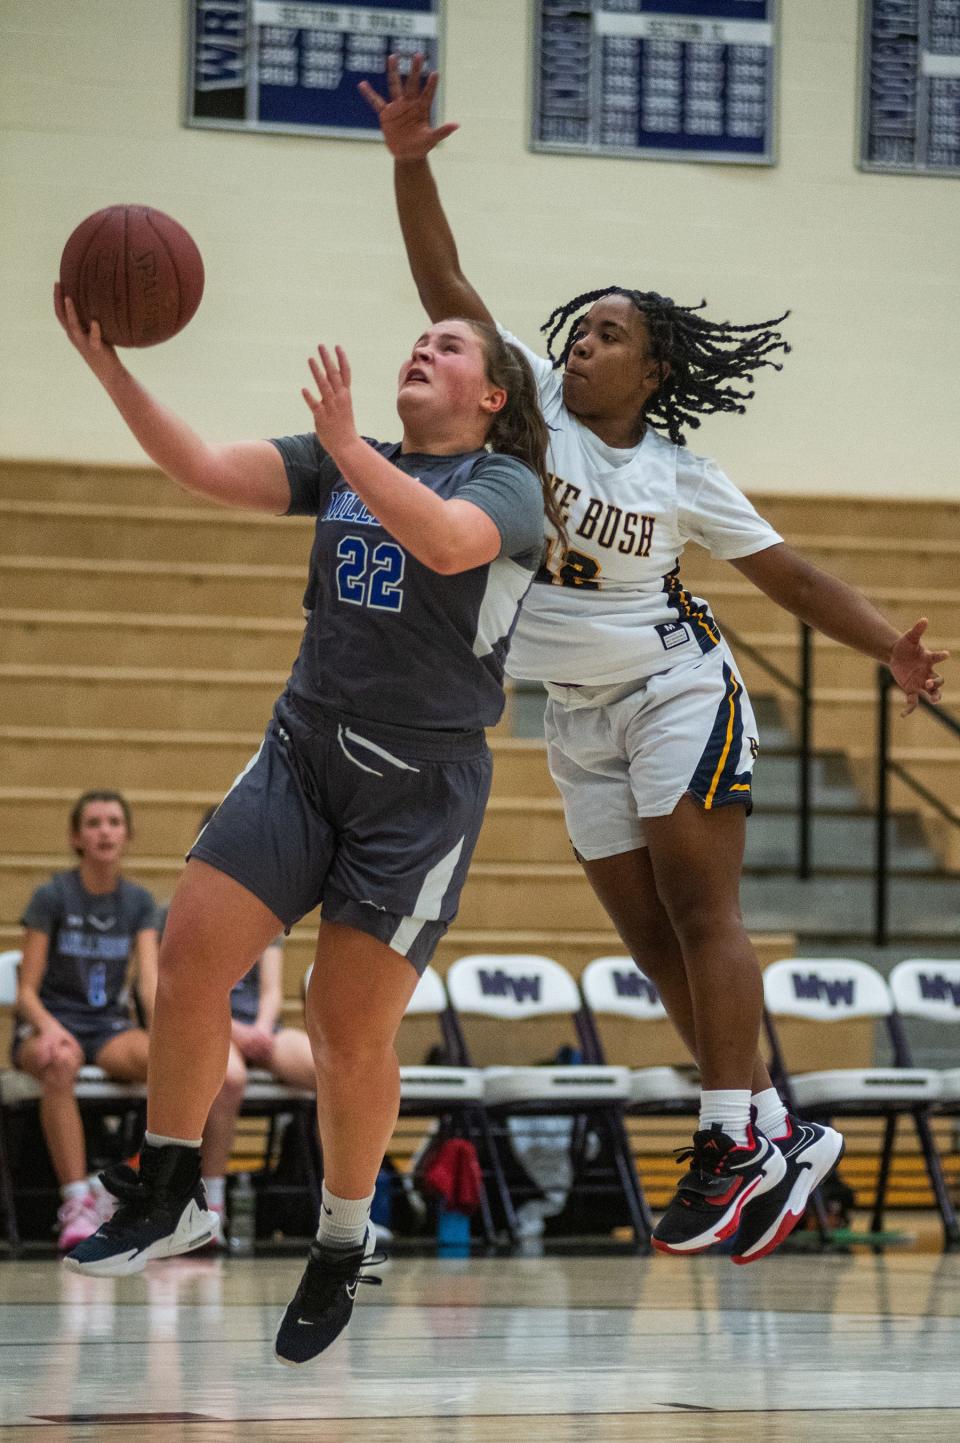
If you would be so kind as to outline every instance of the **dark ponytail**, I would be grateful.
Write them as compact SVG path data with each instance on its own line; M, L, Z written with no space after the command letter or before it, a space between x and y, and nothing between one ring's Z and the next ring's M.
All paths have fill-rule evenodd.
M541 411L536 380L529 363L519 348L505 341L495 327L486 323L472 320L467 322L483 342L486 360L486 374L490 383L507 391L507 400L503 408L493 416L486 441L493 451L514 457L529 467L540 479L545 514L564 544L567 544L566 528L554 491L546 460L549 432Z

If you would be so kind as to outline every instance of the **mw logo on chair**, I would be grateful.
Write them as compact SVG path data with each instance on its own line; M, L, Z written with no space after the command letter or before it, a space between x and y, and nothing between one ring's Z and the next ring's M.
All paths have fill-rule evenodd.
M536 975L532 976L511 976L500 969L491 972L481 968L478 972L481 991L484 996L508 996L512 994L517 1002L521 1003L527 999L539 1003L541 995L541 977Z
M654 984L634 967L631 971L616 971L612 973L615 990L618 997L624 997L645 998L653 1003L659 1002L659 994Z
M954 1007L960 1008L960 983L953 981L939 973L931 975L920 973L917 978L921 997L927 1000L946 1002L952 1002Z
M820 977L813 973L803 976L794 972L792 979L795 997L800 1000L824 1000L831 1008L841 1004L852 1006L855 999L855 979L829 979Z

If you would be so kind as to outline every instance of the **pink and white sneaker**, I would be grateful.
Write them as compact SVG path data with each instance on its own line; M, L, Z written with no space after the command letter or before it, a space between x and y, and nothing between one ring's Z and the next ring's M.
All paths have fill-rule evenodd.
M58 1210L57 1219L60 1229L57 1246L59 1251L65 1252L92 1235L100 1225L96 1204L90 1193L83 1196L67 1198Z

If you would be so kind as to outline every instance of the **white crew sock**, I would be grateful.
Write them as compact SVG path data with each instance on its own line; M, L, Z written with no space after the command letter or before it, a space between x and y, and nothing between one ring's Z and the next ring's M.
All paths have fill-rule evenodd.
M223 1208L225 1204L225 1175L209 1177L203 1176L202 1181L206 1196L208 1207L213 1208Z
M90 1189L88 1181L85 1179L61 1185L60 1190L61 1197L64 1202L77 1198L85 1198L89 1195Z
M752 1096L752 1104L757 1110L756 1125L770 1139L778 1138L785 1134L787 1127L787 1111L776 1088L772 1087Z
M723 1132L741 1146L747 1143L747 1130L750 1118L751 1094L749 1089L702 1090L700 1100L699 1130L707 1130L715 1123L719 1123Z
M374 1194L358 1199L342 1199L328 1191L323 1183L319 1224L316 1236L319 1243L323 1246L338 1250L351 1250L362 1246L364 1242Z
M203 1138L194 1139L186 1139L168 1136L146 1131L143 1140L148 1144L155 1147L172 1146L170 1145L199 1149Z

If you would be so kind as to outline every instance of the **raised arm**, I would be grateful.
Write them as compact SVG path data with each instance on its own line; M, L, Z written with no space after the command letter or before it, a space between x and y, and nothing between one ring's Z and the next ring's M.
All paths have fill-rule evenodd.
M385 140L395 162L395 197L410 269L424 308L433 322L453 317L491 322L493 318L485 304L461 270L456 244L443 210L437 188L426 157L439 142L458 128L455 122L432 128L429 111L439 79L436 71L421 81L423 55L415 55L407 79L400 77L398 56L388 58L387 73L388 100L383 98L364 80L358 88L377 114Z
M160 469L185 489L224 505L282 515L290 505L290 491L283 462L276 448L267 441L251 441L222 445L207 444L181 418L157 401L128 371L113 348L103 341L98 323L93 320L89 332L84 331L71 298L63 296L59 284L53 289L56 315L72 345L102 385L138 443Z

